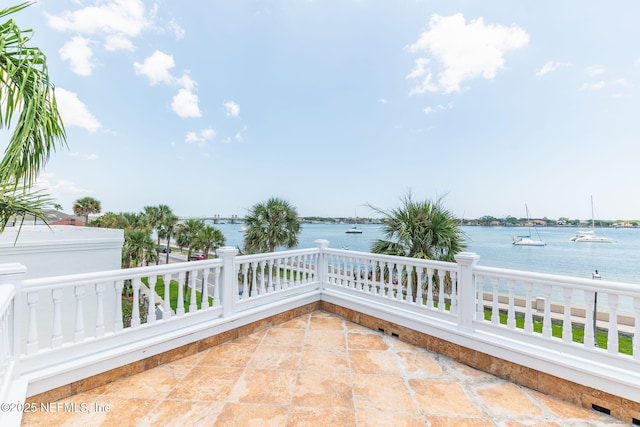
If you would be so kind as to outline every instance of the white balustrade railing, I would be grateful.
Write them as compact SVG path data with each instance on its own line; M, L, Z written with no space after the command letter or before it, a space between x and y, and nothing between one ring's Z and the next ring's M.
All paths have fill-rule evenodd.
M16 354L14 350L14 315L15 287L11 285L0 286L0 398L4 398L8 392L7 388L13 379L15 365L16 363Z
M0 286L0 378L3 388L7 383L7 368L14 360L21 371L34 381L38 374L69 363L69 358L95 360L102 353L115 357L126 352L129 361L146 357L150 354L144 348L153 347L155 352L171 350L164 343L177 346L202 338L197 332L210 333L258 319L308 302L322 300L358 309L400 324L489 353L503 354L503 349L521 345L531 350L529 358L546 357L534 348L549 349L584 360L594 357L600 363L640 371L640 322L633 319L640 319L640 286L477 266L478 256L470 253L459 254L454 263L331 249L326 241L316 241L316 248L239 256L236 249L227 247L217 250L218 259L83 274L17 281L15 297L8 286ZM620 353L617 339L621 333L633 337L632 355ZM594 314L598 316L597 331L607 334L607 350L597 347L594 332ZM130 319L124 317L123 295L127 295L132 305ZM573 332L584 329L584 342L574 343ZM161 281L164 296L161 302L154 289ZM562 328L559 337L554 337L554 323ZM13 336L20 340L17 351L12 345ZM596 294L602 306L595 312ZM147 308L146 318L140 310L141 305ZM55 386L49 381L42 388Z

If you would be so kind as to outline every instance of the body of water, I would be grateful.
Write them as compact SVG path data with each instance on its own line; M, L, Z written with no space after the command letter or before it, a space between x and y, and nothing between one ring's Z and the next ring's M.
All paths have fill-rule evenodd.
M595 234L613 239L613 243L578 243L568 240L581 229L569 227L542 227L531 229L532 237L539 237L548 245L537 247L512 245L512 236L528 234L529 229L518 227L461 227L467 237L467 251L474 252L480 256L479 265L589 278L597 268L603 280L609 280L640 284L640 267L638 263L640 252L640 229L597 229ZM381 226L365 224L357 226L364 232L360 234L348 234L344 232L352 226L345 224L303 224L299 240L299 248L312 248L316 239L327 239L331 248L370 252L373 242L384 237ZM243 234L240 224L219 224L214 226L221 230L226 237L226 245L243 248Z

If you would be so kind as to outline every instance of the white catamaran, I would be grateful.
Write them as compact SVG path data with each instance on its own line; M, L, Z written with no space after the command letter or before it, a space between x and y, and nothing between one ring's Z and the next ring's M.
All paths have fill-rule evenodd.
M597 236L595 233L595 226L594 215L593 202L593 198L591 195L591 203L592 225L591 230L585 231L580 231L574 236L570 238L571 241L578 242L608 243L612 243L612 239L605 237Z
M538 232L536 229L536 234L538 235L538 239L531 239L531 231L529 213L527 205L525 203L525 207L527 216L527 223L529 226L529 235L517 236L513 237L512 245L521 246L544 246L547 244L541 240Z

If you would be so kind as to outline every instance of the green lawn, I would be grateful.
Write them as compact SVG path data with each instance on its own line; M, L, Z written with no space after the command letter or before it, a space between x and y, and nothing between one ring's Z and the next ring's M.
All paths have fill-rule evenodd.
M171 280L169 289L170 291L170 296L169 300L171 308L175 311L177 309L178 293L178 281L174 280ZM158 276L154 291L163 299L165 299L165 294L164 279L160 276ZM189 312L189 308L191 297L191 290L187 288L185 294L184 308L185 312ZM196 289L196 303L199 310L201 307L201 303L202 295L200 291ZM213 299L210 295L208 298L210 307L213 303ZM142 281L148 286L148 279L143 277Z

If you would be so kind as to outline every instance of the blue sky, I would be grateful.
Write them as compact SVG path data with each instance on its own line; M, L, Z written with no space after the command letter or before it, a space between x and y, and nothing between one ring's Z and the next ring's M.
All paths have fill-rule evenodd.
M36 30L32 42L45 52L68 135L68 149L57 150L40 176L40 185L48 189L68 213L75 199L89 195L101 201L103 212L140 211L147 205L168 204L179 216L244 215L252 205L273 196L289 200L303 216L372 216L367 204L392 209L409 189L417 200L445 195L445 205L459 217L525 215L525 202L534 217L589 219L592 194L597 218L640 219L639 182L640 86L640 3L633 1L503 1L259 0L235 1L43 0L14 16L19 26ZM2 131L0 146L5 147L8 133Z

